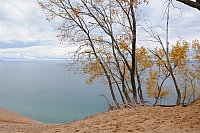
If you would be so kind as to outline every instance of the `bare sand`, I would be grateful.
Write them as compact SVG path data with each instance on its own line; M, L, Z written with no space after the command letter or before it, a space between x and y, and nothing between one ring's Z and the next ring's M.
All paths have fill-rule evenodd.
M0 109L0 133L11 133L9 132L18 133L77 133L75 132L82 133L126 133L130 132L139 133L143 132L150 133L200 133L200 100L186 107L177 106L175 107L161 107L159 106L155 107L141 106L137 106L136 109L132 108L125 108L106 112L90 116L90 117L77 121L65 124L44 124L21 115L13 113L13 112L2 109Z

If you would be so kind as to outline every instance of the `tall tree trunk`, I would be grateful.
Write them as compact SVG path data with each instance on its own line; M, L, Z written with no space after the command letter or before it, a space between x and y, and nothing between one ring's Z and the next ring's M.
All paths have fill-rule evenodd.
M167 23L166 38L166 52L164 46L163 46L161 42L161 44L164 52L166 56L167 62L167 66L168 66L167 68L171 76L174 83L175 88L177 93L177 98L176 105L180 105L181 101L181 93L179 88L178 87L175 76L174 75L172 67L170 62L169 55L169 20L170 8L170 4L169 2L167 9Z
M133 94L133 99L136 104L138 103L137 98L137 92L135 82L135 59L136 43L136 20L135 15L134 8L132 5L131 10L132 19L133 23L131 29L132 27L132 62L131 77L132 88Z

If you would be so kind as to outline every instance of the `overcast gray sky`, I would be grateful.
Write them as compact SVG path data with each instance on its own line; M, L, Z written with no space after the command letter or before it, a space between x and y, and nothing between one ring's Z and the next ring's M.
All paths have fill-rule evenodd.
M61 44L54 35L58 32L52 26L56 26L57 22L50 22L46 21L45 14L42 10L37 4L37 0L0 0L0 58L3 59L60 59L65 58L65 54L75 48L70 47L66 48L66 42ZM189 41L190 42L195 39L200 39L200 12L196 9L194 9L178 2L174 2L174 6L182 8L182 10L175 8L171 7L170 22L170 43L173 44L180 37ZM142 16L150 21L155 28L156 33L157 33L163 37L164 33L158 25L164 25L167 21L162 20L163 16L163 2L166 0L149 0L149 5L145 6L145 5L139 7L142 9ZM144 32L139 31L140 38L146 36ZM136 42L140 45L146 45L146 42L142 41ZM153 45L156 46L156 44Z

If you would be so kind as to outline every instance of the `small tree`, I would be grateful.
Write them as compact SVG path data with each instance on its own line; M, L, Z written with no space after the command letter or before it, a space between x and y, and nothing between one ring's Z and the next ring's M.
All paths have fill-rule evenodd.
M187 54L189 49L189 45L185 40L181 46L179 40L175 46L170 47L169 40L169 18L170 6L172 1L171 0L167 0L165 4L167 5L165 9L166 21L166 28L161 28L166 30L166 38L165 36L166 41L165 44L162 40L159 35L155 35L152 29L146 30L148 29L144 29L146 32L150 34L153 39L153 41L158 43L159 45L160 43L161 48L157 49L159 48L153 49L149 48L149 50L155 57L159 71L153 73L156 73L157 77L161 77L162 74L163 76L161 83L157 85L157 88L158 92L162 92L161 91L162 83L166 81L165 80L169 78L172 80L177 96L176 105L180 105L181 103L181 98L183 98L183 102L184 104L184 100L188 94L186 94L188 89L188 82L190 82L191 89L189 90L193 90L193 94L194 96L195 88L195 84L194 84L198 78L199 75L197 67L195 67L197 71L197 75L192 76L192 72L189 58ZM197 44L199 43L194 43L193 44L193 49L195 44L195 45L196 50L198 46ZM159 83L155 81L155 83L150 83L152 84L151 86L157 83ZM159 98L160 93L158 93L158 97L157 95L156 98ZM199 57L197 52L195 55L197 54L198 55L194 57ZM161 75L159 74L161 71Z
M165 66L166 65L164 61L160 59L164 59L165 57L165 56L164 52L162 48L154 48L156 49L150 51L154 53L154 64L153 68L151 68L149 72L149 76L146 81L146 87L147 93L149 98L155 98L154 107L157 104L159 99L160 99L161 102L162 97L163 98L167 98L165 97L168 96L169 92L168 91L170 86L164 86L165 81L169 78L170 74L168 70Z

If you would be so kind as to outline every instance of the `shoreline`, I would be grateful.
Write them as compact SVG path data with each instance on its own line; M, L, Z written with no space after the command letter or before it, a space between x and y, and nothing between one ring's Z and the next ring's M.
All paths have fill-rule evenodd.
M151 133L158 132L163 132L172 133L170 132L182 133L186 132L195 133L200 132L200 100L199 100L186 107L179 106L171 107L162 107L158 106L154 107L148 106L137 106L136 109L132 108L124 108L105 112L89 116L89 117L73 122L71 122L64 124L45 124L15 113L4 109L0 109L0 132L2 133L17 132L34 133L38 132L43 133L58 132L62 133L63 132L72 132L72 133L76 132L85 133L100 132L104 133L115 132L121 133L136 132L147 132Z

